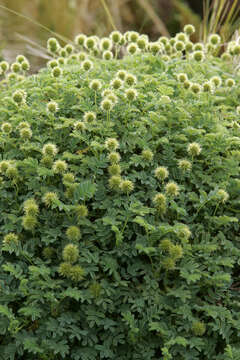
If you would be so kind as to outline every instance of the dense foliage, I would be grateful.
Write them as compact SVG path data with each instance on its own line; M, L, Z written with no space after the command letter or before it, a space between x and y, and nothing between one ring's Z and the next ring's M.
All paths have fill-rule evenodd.
M137 33L111 34L112 40L76 37L76 51L71 44L62 49L54 38L49 40L48 48L54 59L39 74L25 77L29 64L23 56L19 56L9 72L7 63L1 62L0 135L0 236L1 246L0 269L0 358L6 360L60 359L89 360L105 359L138 360L223 360L240 358L239 243L239 190L240 133L239 124L239 75L235 63L240 49L237 42L231 42L221 57L217 56L221 45L219 36L213 35L207 44L192 44L188 37L194 29L190 25L173 39L160 38L155 44Z

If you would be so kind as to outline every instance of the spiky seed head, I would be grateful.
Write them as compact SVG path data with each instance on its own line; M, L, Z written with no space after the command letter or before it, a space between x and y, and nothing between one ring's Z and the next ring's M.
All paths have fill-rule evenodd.
M120 78L116 78L112 80L110 84L112 88L116 90L121 88L123 86L123 82Z
M58 149L56 145L51 143L48 143L44 145L42 149L42 154L44 155L48 155L54 157L58 153Z
M25 103L26 101L26 97L27 95L25 91L23 90L16 90L13 94L13 100L15 103L19 105Z
M153 157L153 152L151 150L147 149L144 150L143 149L141 155L144 160L147 161L152 161Z
M114 138L108 138L105 142L105 146L109 151L113 151L117 149L119 146L119 142Z
M138 53L139 49L137 45L134 43L130 43L127 47L127 52L132 55L133 55L137 53Z
M195 336L200 336L204 335L205 331L206 331L206 327L204 323L200 321L195 321L192 325L192 330Z
M122 180L121 176L117 175L113 175L115 176L111 176L108 182L109 184L109 186L110 188L115 190L120 189L120 185L122 181Z
M58 105L55 101L52 101L48 102L48 103L46 107L47 111L47 112L54 113L58 111L59 109Z
M89 85L90 88L96 92L97 91L101 90L102 86L102 84L100 80L96 79L95 79L91 81Z
M86 205L76 205L74 209L74 213L76 214L77 218L86 217L88 216L88 207L87 209Z
M11 71L14 73L19 73L21 70L21 66L18 62L14 62L11 66Z
M166 167L157 167L154 172L156 178L162 181L163 181L169 176L169 172Z
M84 121L84 122L89 123L91 123L95 121L96 119L96 114L93 112L86 112L83 117Z
M179 169L185 172L189 172L191 170L192 166L191 162L185 159L180 160L178 161L178 165Z
M47 47L48 51L52 53L56 53L58 50L60 46L56 38L51 37L51 38L48 39L47 43Z
M87 60L88 57L86 53L84 52L79 52L77 55L78 60L81 62L82 62L86 60Z
M100 49L103 53L105 51L109 51L111 50L113 45L111 39L105 37L101 39L100 42Z
M185 33L189 36L193 34L195 31L195 27L191 24L186 24L183 29Z
M202 88L200 84L196 83L191 83L190 88L190 90L193 92L191 93L198 94L201 92Z
M25 61L21 63L21 70L26 71L28 71L30 68L30 64L26 59Z
M183 225L178 228L176 232L177 236L180 240L187 241L188 243L190 236L191 238L191 232L189 228L187 227L189 226Z
M43 203L48 207L49 207L55 203L55 202L59 200L57 193L53 192L47 192L47 194L46 192L42 198Z
M169 56L164 54L164 56L163 54L161 59L163 60L161 61L167 62L171 59L170 58Z
M27 215L22 218L22 225L25 230L32 231L34 230L37 224L37 220L36 217L29 215Z
M122 34L118 31L112 31L110 34L110 39L111 39L113 43L118 44L120 43L122 38Z
M162 36L157 40L164 45L168 44L169 40L166 36Z
M188 37L185 32L180 32L178 33L177 33L175 37L177 41L181 41L185 43L188 41Z
M75 44L79 46L83 46L85 42L86 38L86 35L84 34L78 34L75 38L74 40Z
M212 34L209 36L209 40L208 40L211 44L215 46L220 44L221 42L221 37L217 34Z
M69 56L71 54L74 52L74 48L73 45L69 44L67 44L64 48Z
M193 59L196 61L201 62L203 61L205 56L204 57L204 52L202 51L194 51L192 55Z
M51 156L45 155L47 156L43 156L41 160L41 163L46 167L50 167L48 168L52 167L53 162L53 158Z
M16 57L16 61L21 64L23 61L27 60L25 56L23 55L19 55Z
M27 140L31 139L32 135L32 132L30 128L25 127L21 129L20 130L20 137L25 140Z
M202 150L200 144L199 144L195 142L191 143L190 143L187 148L187 152L193 157L198 156L201 152Z
M62 174L66 171L68 167L67 163L63 160L56 160L53 164L52 170L53 168L54 173L58 174Z
M74 123L74 129L78 131L82 131L85 130L86 126L85 126L84 122L80 121L78 121Z
M55 249L52 247L45 247L42 252L43 257L50 260L52 257L53 259L53 257L55 253Z
M112 91L111 89L105 89L101 92L101 96L104 97L106 97L113 92Z
M185 43L182 41L176 41L175 45L174 43L174 49L175 47L176 51L178 51L182 52L185 48Z
M120 70L116 73L116 77L122 80L124 80L126 76L127 72L126 71L121 69L122 70Z
M186 90L190 89L192 84L189 80L185 80L187 81L184 81L183 85Z
M125 77L125 80L124 81L128 86L132 86L136 84L137 80L135 76L129 73L127 73Z
M161 263L163 268L167 271L171 271L175 269L175 261L174 259L170 257L165 257L167 258L163 259L162 263Z
M214 87L213 83L212 83L209 81L205 82L202 84L203 93L204 92L208 92L213 93L214 91Z
M168 182L165 187L166 194L171 197L175 197L179 195L179 186L174 182Z
M106 98L102 100L100 106L103 111L108 111L112 110L113 106L113 103L108 99Z
M171 98L170 97L166 95L162 95L160 98L162 103L167 104L171 102Z
M216 194L216 197L219 202L224 203L229 199L229 195L225 190L221 189L219 189Z
M81 68L85 71L90 71L93 67L93 63L89 60L88 59L84 60L81 64Z
M196 51L204 51L204 45L202 43L198 42L199 43L195 43L193 47L193 50Z
M234 79L230 78L228 78L227 80L226 78L225 85L230 88L234 86L236 85L234 84L236 84Z
M9 69L9 63L6 61L1 61L0 63L0 67L3 73L7 72Z
M10 162L6 160L2 160L0 163L0 173L5 174L7 170L10 165Z
M60 48L58 52L61 57L65 58L69 55L68 54L65 48Z
M235 45L233 48L233 54L238 56L239 54L240 56L240 45L238 44L239 45Z
M118 97L112 92L110 92L106 97L106 99L111 101L114 106L118 101Z
M36 202L35 199L31 198L31 199L26 200L23 205L23 208L25 215L29 215L35 217L38 215L39 211L39 207Z
M73 266L72 266L70 270L70 277L72 281L77 282L82 281L84 279L85 271L81 266L77 265Z
M193 43L190 41L189 41L185 44L185 48L186 52L191 53L193 50Z
M1 126L1 131L6 134L10 134L12 131L12 125L10 123L6 122L4 122Z
M163 49L163 45L160 43L156 41L157 42L149 42L148 47L149 51L153 54L156 55Z
M68 240L73 241L79 241L81 238L81 233L79 227L75 226L70 226L66 231L66 235L68 239Z
M214 76L210 79L210 83L211 83L217 88L221 86L222 84L222 80L220 76Z
M141 36L140 36L137 41L137 45L140 50L145 50L148 46L148 41L145 37Z
M108 167L108 173L112 176L116 175L120 175L121 173L121 169L120 165L116 164L112 164L112 165Z
M54 67L51 72L51 75L55 78L57 78L61 76L63 71L62 70L59 66L55 67Z
M86 49L91 50L95 48L96 46L96 40L94 36L89 36L91 37L86 37L84 42L84 46Z
M60 65L58 66L60 66L64 65L66 61L65 58L61 57L60 56L57 60L57 65L56 66Z
M14 244L18 244L19 238L18 240L18 235L17 235L14 233L8 233L8 234L4 236L3 240L3 244L8 245Z
M162 251L166 251L169 252L171 247L173 246L173 243L167 238L163 239L160 243L159 246Z
M58 271L60 275L68 278L70 277L72 266L69 262L64 262L60 264Z
M47 64L48 67L52 69L53 69L53 68L58 66L58 61L54 59L52 60L50 60Z
M122 180L119 187L120 187L121 191L128 194L133 191L134 187L134 185L132 181L128 180Z
M17 178L18 176L18 170L16 166L14 165L9 165L5 173L8 178L13 179Z
M108 61L112 59L113 57L113 53L111 51L107 50L103 52L102 57L103 59Z
M62 255L64 261L69 263L72 264L76 262L79 256L79 253L78 246L73 244L67 244L63 250Z
M158 195L157 193L153 199L153 202L156 208L165 208L166 206L166 196L164 194L160 193L158 193Z
M67 172L69 173L65 173L63 176L63 183L65 184L74 183L75 179L75 177L73 173Z
M231 61L232 57L230 53L228 52L224 52L223 54L222 52L221 59L226 62Z
M178 81L182 83L183 83L188 80L188 78L187 74L183 73L178 73L177 76Z
M125 90L124 94L125 98L129 101L133 101L136 100L136 99L138 95L138 93L136 89L132 88L129 88Z
M181 257L182 259L183 253L183 249L181 245L175 245L171 244L173 245L169 248L169 254L174 260L175 261L180 259Z
M111 152L110 154L109 152L108 159L111 163L111 164L115 164L119 163L119 162L121 158L120 154L116 152Z

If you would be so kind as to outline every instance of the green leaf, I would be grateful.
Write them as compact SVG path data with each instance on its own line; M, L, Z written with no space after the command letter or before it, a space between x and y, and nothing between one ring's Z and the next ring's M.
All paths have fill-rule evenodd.
M77 202L81 200L82 201L84 201L92 198L94 195L96 191L96 184L95 184L90 181L85 181L81 183L74 189L74 200Z

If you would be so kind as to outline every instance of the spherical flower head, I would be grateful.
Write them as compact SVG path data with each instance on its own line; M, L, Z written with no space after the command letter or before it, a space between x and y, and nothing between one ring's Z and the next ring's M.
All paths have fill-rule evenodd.
M137 45L140 50L145 50L148 46L148 41L144 36L140 36L137 41Z
M77 218L86 217L88 216L88 208L84 205L76 205L74 209L74 213L76 214Z
M57 112L59 109L58 104L54 101L50 101L47 105L46 107L48 112L53 113Z
M195 34L195 27L191 24L186 24L183 29L185 33L189 36L193 34L194 32Z
M9 161L5 160L2 160L0 163L0 173L5 174L7 170L10 165Z
M119 142L114 138L108 138L105 142L105 148L106 146L107 150L112 151L116 150L119 146Z
M207 92L212 93L214 92L214 87L213 83L212 83L209 81L205 82L202 84L202 86L203 92Z
M209 37L209 42L213 45L215 46L220 44L221 42L221 37L217 34L211 34Z
M93 64L90 60L86 59L88 60L83 61L81 65L81 67L85 72L86 70L86 72L91 70L93 68Z
M224 203L229 199L229 195L225 190L221 189L219 189L216 194L216 198L220 203Z
M55 203L55 202L59 200L57 193L53 192L47 192L47 194L46 192L42 198L43 203L48 207L49 207Z
M191 53L193 50L193 43L191 41L187 41L189 42L186 42L185 47L185 51L189 53Z
M53 157L57 155L58 149L55 144L49 143L48 143L44 145L42 149L42 154L44 155L48 155Z
M95 121L96 119L96 114L93 112L87 112L85 113L83 118L86 123L91 123Z
M156 208L165 208L166 206L166 196L164 194L160 193L158 193L158 195L157 193L153 199L153 202Z
M91 81L89 85L90 89L94 90L95 92L101 90L102 86L102 84L100 80L96 79L95 79Z
M5 235L3 239L3 244L5 245L18 244L18 235L17 235L14 233L10 233L6 235Z
M201 92L202 88L200 84L196 83L191 83L190 87L190 91L191 90L193 94L199 94Z
M85 271L81 266L77 265L73 266L72 266L70 270L70 277L72 281L77 282L82 281L84 279Z
M86 35L84 34L78 34L75 38L74 40L75 44L79 46L83 46L85 42L86 38Z
M121 169L120 165L116 164L112 164L112 165L108 167L108 171L111 176L113 176L120 175L121 173Z
M25 56L23 55L19 55L16 57L16 61L21 64L23 62L27 60Z
M50 261L51 257L52 259L55 253L55 249L52 247L45 247L42 252L42 254L45 259L49 259Z
M101 94L102 97L107 97L109 94L113 93L111 89L104 89Z
M174 43L174 49L175 47L176 51L180 51L180 52L184 50L185 48L185 43L182 41L176 41L175 45Z
M85 126L84 122L80 121L78 121L74 123L74 129L78 131L82 131L85 130L86 126Z
M122 180L121 176L117 175L113 175L115 176L110 177L109 181L108 181L110 189L116 190L120 189L120 185L122 181Z
M50 60L47 64L48 67L52 69L53 69L53 68L58 66L58 61L54 59L55 60Z
M111 51L107 50L103 52L102 57L103 59L108 61L112 59L113 59L113 53Z
M111 164L115 164L119 163L119 162L121 158L120 154L116 152L111 152L110 154L109 152L108 159L109 160Z
M48 39L47 43L47 47L48 51L52 53L56 53L58 50L60 46L56 38L51 37L51 38Z
M175 49L169 44L171 43L168 43L164 45L164 49L167 54L171 54Z
M88 57L86 53L84 52L79 52L77 55L78 60L81 62L82 62L86 60L87 60Z
M16 179L18 176L18 170L15 165L9 165L6 171L6 173L5 173L8 178L12 179Z
M145 150L143 150L141 154L142 158L146 161L147 161L151 162L153 158L153 152L151 150L147 149Z
M64 65L66 61L65 58L61 57L60 56L57 60L57 65L56 66L60 65L58 66L60 66Z
M210 84L211 83L217 88L221 86L222 85L222 81L221 77L217 76L213 76L210 80Z
M188 37L185 32L179 32L181 33L177 33L175 37L177 41L181 41L185 43L188 41Z
M165 104L169 104L171 101L170 97L166 95L162 95L160 98L162 103Z
M69 44L68 43L65 47L65 49L68 55L69 53L69 55L72 54L74 52L74 48L73 45Z
M53 158L51 156L45 155L47 156L43 156L41 160L41 163L46 167L50 167L48 168L52 167L53 162Z
M23 90L16 90L13 94L13 100L17 105L24 104L26 101L26 97L27 95L25 91Z
M124 81L127 73L126 71L121 69L122 70L120 70L116 73L116 77L122 80L123 81Z
M165 189L167 195L171 197L175 197L179 195L179 186L174 182L170 182L166 184Z
M138 53L139 49L137 45L138 44L132 43L131 43L127 46L127 50L128 54L134 55L134 54Z
M189 80L187 80L183 83L183 87L187 90L190 89L190 88L192 84Z
M111 39L105 37L101 39L100 42L100 50L103 51L109 51L111 50L113 45Z
M96 40L94 36L89 36L91 37L86 37L84 42L84 46L86 49L91 50L95 48L96 46Z
M204 335L205 331L206 331L206 327L204 323L199 321L195 321L197 322L194 322L192 326L192 330L195 336L200 336Z
M121 42L122 38L122 34L118 31L112 31L110 35L110 37L111 41L115 44L119 44Z
M205 47L207 53L210 54L215 50L215 49L214 45L210 44L212 43L207 43Z
M198 156L201 152L202 150L200 144L199 144L195 142L191 143L190 143L187 148L187 152L193 157Z
M17 62L16 62L12 64L11 67L11 71L14 73L19 73L21 70L21 65Z
M119 78L116 78L112 80L110 84L112 88L116 90L120 89L123 85L123 81Z
M66 235L68 239L68 240L72 241L76 241L75 242L80 240L81 238L81 233L79 227L75 226L70 226L66 231Z
M240 55L240 45L238 44L239 45L235 45L233 48L233 54L237 56Z
M21 70L24 71L28 71L30 68L30 64L26 59L25 61L21 63Z
M64 262L60 264L58 271L61 276L69 278L71 273L72 265L68 262Z
M162 264L161 262L163 268L167 271L171 271L175 269L175 261L174 259L170 257L166 257L162 262Z
M106 99L103 99L100 105L102 110L105 111L111 111L113 107L113 104L110 99L104 98Z
M7 72L9 69L9 63L6 61L1 61L0 63L0 67L3 73Z
M235 83L236 84L234 79L230 78L228 78L227 80L226 78L225 84L227 87L232 88L234 85L235 87Z
M21 129L20 130L20 137L25 140L27 140L31 139L32 135L32 132L30 128L25 127Z
M63 160L56 160L53 164L52 170L53 168L54 173L58 174L62 174L66 171L68 167L67 163Z
M58 51L59 55L64 58L65 58L69 55L68 54L65 48L60 48Z
M191 162L185 159L180 160L178 161L178 165L179 169L183 171L184 172L190 172L192 167L192 166Z
M136 100L136 99L138 95L138 93L136 89L132 88L127 88L129 89L126 89L124 94L125 98L129 101L133 101Z
M63 258L64 261L69 263L72 264L76 262L79 256L79 251L77 245L71 244L67 244L64 249L62 254Z
M179 227L176 232L177 235L179 239L183 241L187 241L188 243L190 236L191 238L191 232L189 228L185 225L184 225L180 227Z
M51 72L51 75L55 78L57 78L61 76L63 72L61 68L58 66L56 67L54 67Z
M164 181L169 175L169 172L166 167L157 167L154 172L156 178L160 180L160 181Z
M182 83L183 83L188 80L188 78L187 74L183 73L178 73L177 76L178 81Z
M111 101L114 106L118 101L118 97L112 92L110 92L106 97L106 99Z
M199 42L200 43L195 43L193 47L193 50L196 51L204 51L204 45L203 44Z
M132 181L128 180L122 180L119 187L120 187L121 191L128 194L133 191L134 187L134 185Z
M127 73L125 77L125 81L124 79L125 83L129 86L132 86L136 84L137 80L135 76L129 73Z
M161 58L163 62L168 62L170 59L171 58L167 55L162 55L162 57Z
M162 36L157 40L164 45L168 44L169 43L169 39L165 36Z
M39 207L36 202L35 199L31 198L31 199L26 200L23 205L23 208L25 215L29 215L35 217L38 215L39 211Z
M221 59L226 62L231 61L232 57L230 53L228 52L224 52L223 54L222 52Z
M198 62L202 62L203 61L205 56L204 57L204 52L202 51L194 51L192 55L193 59Z
M169 249L169 254L174 260L175 261L180 259L181 257L182 259L183 253L183 249L181 245L172 245Z
M75 179L75 178L74 174L69 172L70 173L65 173L63 176L63 183L65 184L74 183Z
M37 220L36 217L29 215L27 215L23 217L22 221L22 225L25 230L32 231L34 230L37 224Z
M159 245L160 249L163 251L169 252L171 248L173 245L173 243L167 238L166 238L162 240Z
M4 122L1 126L1 131L6 134L10 134L12 131L12 125L10 123L6 122Z

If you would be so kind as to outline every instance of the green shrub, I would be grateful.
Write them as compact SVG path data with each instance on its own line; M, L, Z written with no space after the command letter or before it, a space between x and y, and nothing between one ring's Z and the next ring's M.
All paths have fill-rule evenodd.
M234 42L230 43L221 58L217 56L221 45L217 36L217 44L198 44L195 53L184 49L189 36L181 34L170 40L163 38L150 44L147 37L141 36L141 51L137 44L138 34L127 32L115 46L107 39L92 38L85 45L91 47L88 54L82 45L61 49L57 41L52 39L47 44L54 59L39 74L25 77L25 69L9 73L5 62L2 68L0 111L1 116L0 203L1 254L0 263L0 357L5 360L61 359L88 360L107 359L138 360L219 360L240 358L239 243L240 182L239 177L240 146L239 105L239 75L236 67L239 59L234 53ZM130 55L122 57L126 48Z

